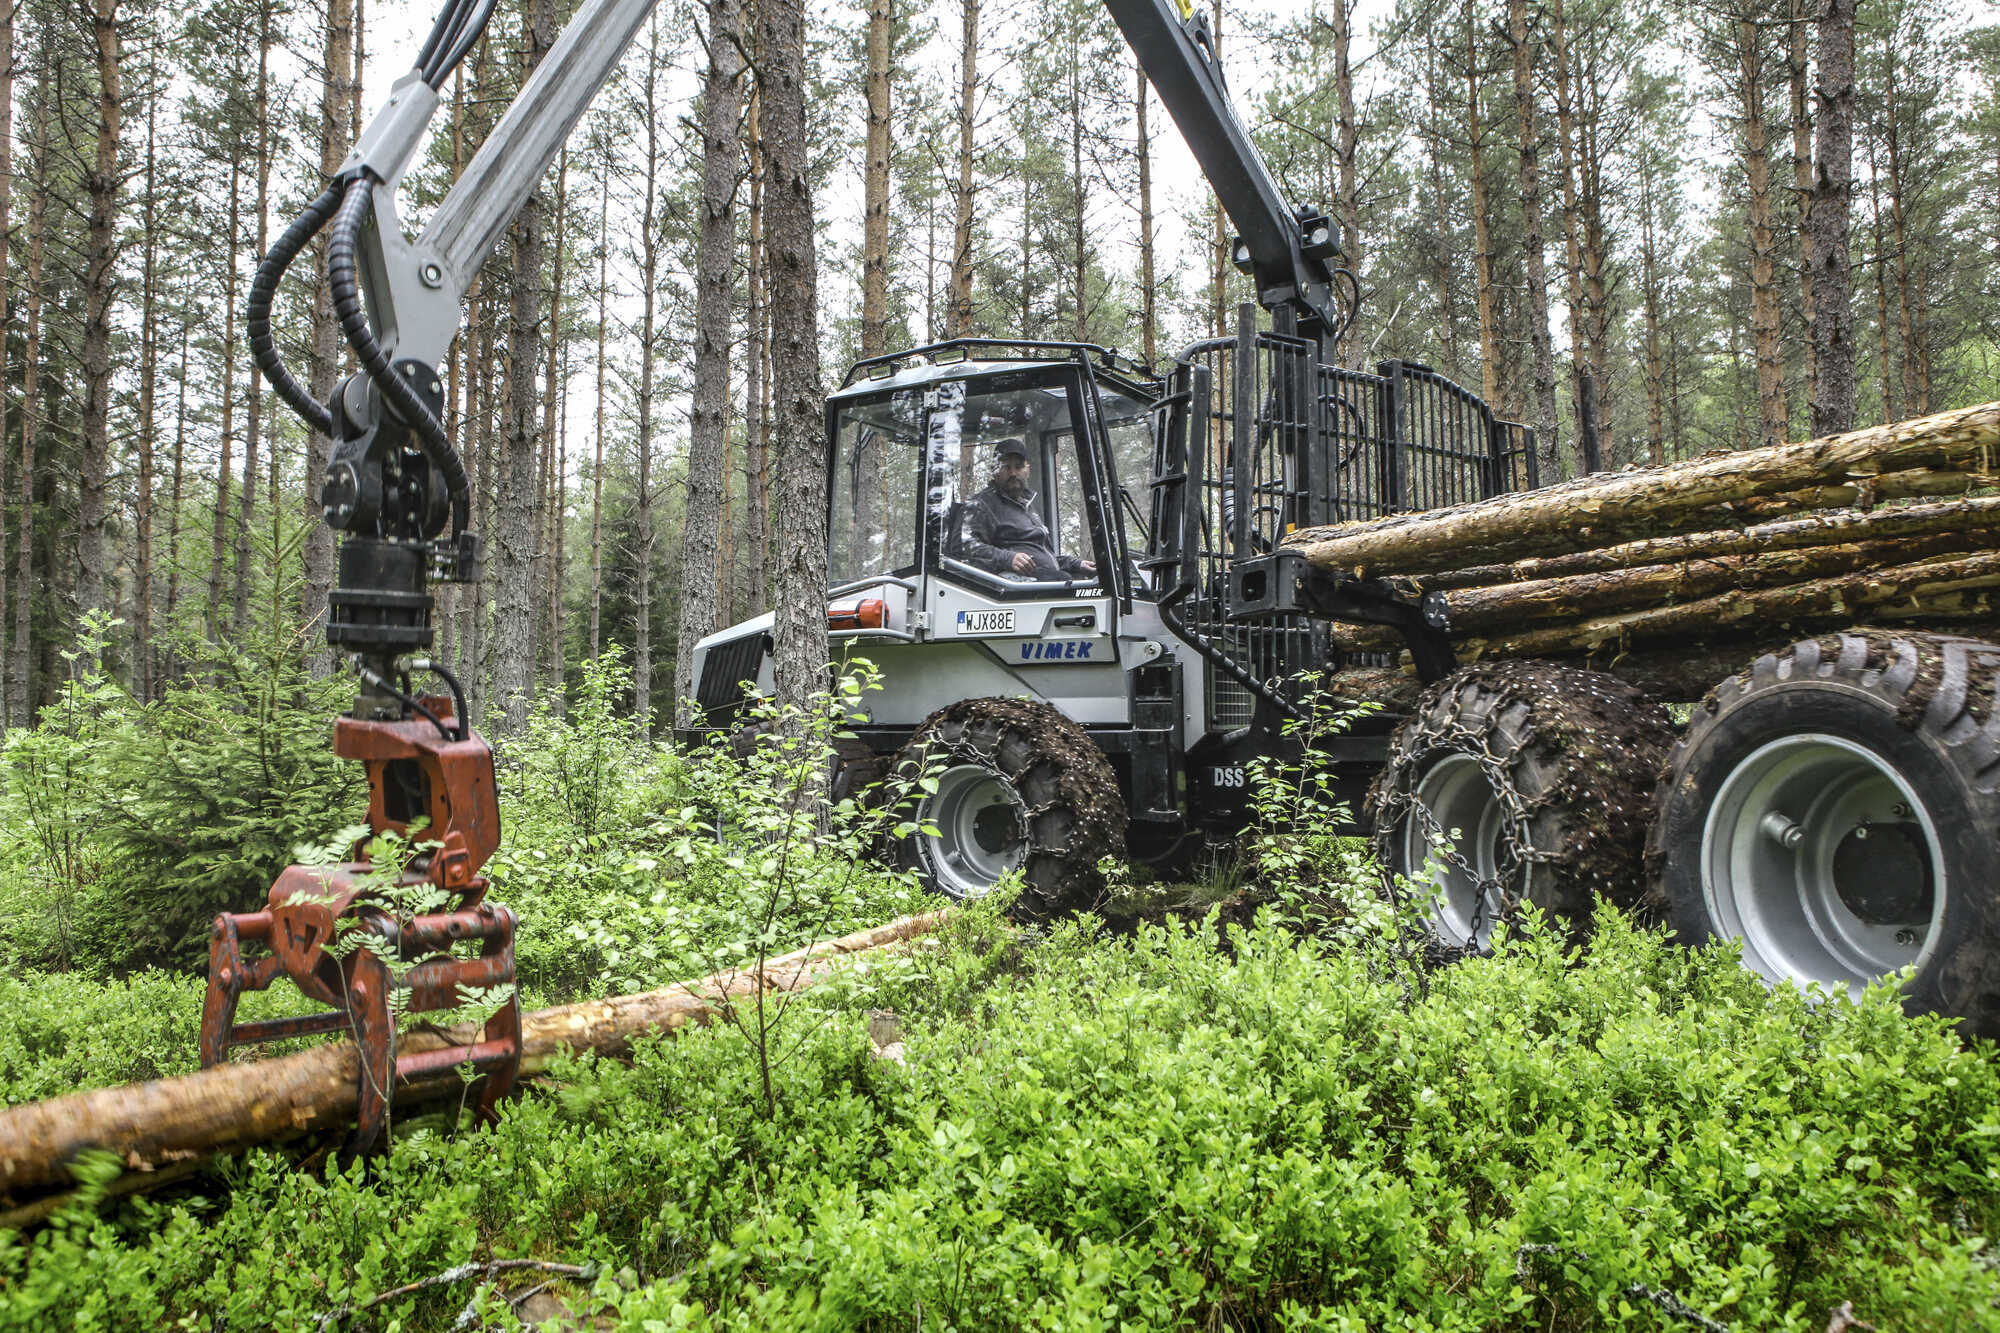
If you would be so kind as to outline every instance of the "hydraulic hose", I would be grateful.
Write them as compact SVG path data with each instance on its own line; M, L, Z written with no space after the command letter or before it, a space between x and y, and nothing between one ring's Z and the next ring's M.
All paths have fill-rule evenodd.
M469 527L469 478L459 457L448 441L443 426L414 387L396 373L369 326L357 276L356 254L361 226L371 207L373 180L363 172L349 181L334 219L328 251L328 278L335 314L362 369L398 416L412 427L420 449L444 477L451 504L452 534L455 539Z
M291 263L334 214L342 198L338 184L331 185L290 224L259 262L246 306L249 339L254 361L281 398L318 433L331 436L334 424L330 410L296 381L284 364L271 332L270 317L276 289Z

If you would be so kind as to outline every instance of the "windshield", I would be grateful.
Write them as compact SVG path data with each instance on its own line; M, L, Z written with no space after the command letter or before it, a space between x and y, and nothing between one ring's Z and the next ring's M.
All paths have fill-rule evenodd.
M1042 367L947 380L846 403L835 414L828 577L836 584L874 575L911 573L917 568L925 455L928 446L934 516L940 531L940 555L1007 582L1095 582L1097 572L1075 431L1074 376L1065 369Z

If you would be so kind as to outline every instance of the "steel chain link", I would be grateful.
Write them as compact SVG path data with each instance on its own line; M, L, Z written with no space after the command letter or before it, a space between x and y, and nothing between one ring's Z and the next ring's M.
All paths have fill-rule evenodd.
M1518 790L1511 777L1512 767L1536 737L1532 727L1497 754L1486 735L1456 721L1425 738L1422 748L1409 752L1409 762L1397 768L1395 786L1384 794L1378 810L1378 825L1392 829L1410 817L1417 822L1433 857L1469 880L1476 890L1469 933L1475 951L1489 914L1495 930L1511 921L1520 903L1526 866L1555 859L1552 854L1533 847L1526 834L1534 814L1548 799L1529 797ZM1414 785L1434 755L1466 754L1476 761L1505 814L1495 857L1495 874L1483 877L1456 845L1429 807L1417 798Z

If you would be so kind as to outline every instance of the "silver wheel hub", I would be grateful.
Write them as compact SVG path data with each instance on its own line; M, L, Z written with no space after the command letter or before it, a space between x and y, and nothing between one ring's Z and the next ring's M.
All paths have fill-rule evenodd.
M1415 805L1400 828L1402 861L1408 881L1425 898L1425 912L1433 933L1445 942L1459 947L1489 944L1494 924L1503 906L1495 883L1506 810L1477 758L1455 753L1443 757L1424 774L1414 796Z
M922 803L918 820L936 830L915 834L918 853L935 887L952 898L963 899L981 898L1005 874L1022 866L1028 851L1025 807L1013 784L998 771L980 763L966 762L949 767L939 776L937 790Z
M1720 934L1742 940L1744 964L1769 980L1815 983L1857 995L1868 983L1900 968L1923 966L1935 950L1949 890L1935 821L1902 775L1878 753L1845 737L1803 732L1770 742L1745 757L1724 779L1705 821L1699 865L1709 917Z

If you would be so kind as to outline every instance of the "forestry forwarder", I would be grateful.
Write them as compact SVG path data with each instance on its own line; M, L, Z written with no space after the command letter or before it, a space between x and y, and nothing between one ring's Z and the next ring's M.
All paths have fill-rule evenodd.
M1539 486L1533 433L1425 367L1391 360L1369 374L1330 364L1359 292L1325 216L1287 204L1231 106L1206 21L1180 0L1104 0L1238 229L1235 263L1254 279L1269 329L1244 305L1234 337L1194 343L1163 378L1093 345L964 338L856 363L827 404L831 637L883 672L836 775L836 793L857 789L890 765L944 765L900 856L942 894L967 899L1019 871L1030 915L1090 904L1104 853L1171 867L1206 836L1241 832L1251 760L1299 755L1285 724L1306 708L1301 675L1387 664L1334 648L1331 625L1390 627L1428 688L1402 718L1381 712L1313 747L1372 831L1383 868L1417 888L1433 940L1451 951L1478 950L1524 901L1580 928L1597 896L1667 914L1684 940L1741 939L1746 964L1766 977L1850 992L1907 967L1906 1003L2000 1036L2000 925L1993 904L2000 877L2000 647L1930 633L1855 631L1763 655L1711 691L1680 738L1660 701L1616 678L1556 662L1506 659L1458 667L1444 597L1314 564L1289 538L1314 526L1463 505ZM769 616L715 633L695 648L699 730L734 726L747 683L770 690ZM969 528L983 482L1015 451L1028 459L1026 499L1046 529L1028 561L995 562Z

